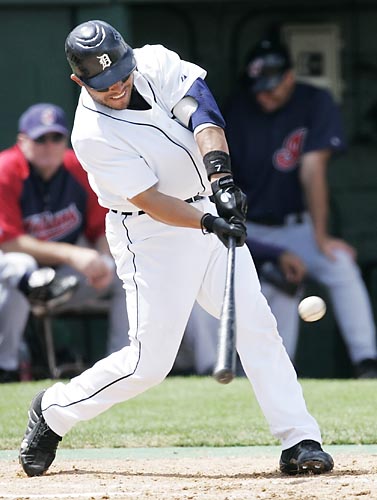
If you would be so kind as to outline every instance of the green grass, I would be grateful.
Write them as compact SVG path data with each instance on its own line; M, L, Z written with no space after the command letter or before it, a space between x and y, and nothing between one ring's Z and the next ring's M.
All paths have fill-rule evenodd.
M240 377L227 386L218 385L211 377L168 377L162 384L127 402L118 405L91 421L79 423L64 439L61 447L71 448L100 447L126 447L227 446L278 445L278 441L272 437L247 380ZM377 380L301 380L308 408L320 424L325 444L377 444ZM0 449L18 449L26 424L28 407L31 399L39 389L51 385L51 381L1 385L0 412Z

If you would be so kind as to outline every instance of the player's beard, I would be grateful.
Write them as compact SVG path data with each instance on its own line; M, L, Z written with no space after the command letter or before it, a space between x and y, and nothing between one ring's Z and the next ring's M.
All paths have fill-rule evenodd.
M103 93L92 90L94 89L86 88L94 101L108 108L115 110L123 110L127 109L130 103L132 93L133 85L133 81L124 86L122 90L116 94L114 91L108 91Z

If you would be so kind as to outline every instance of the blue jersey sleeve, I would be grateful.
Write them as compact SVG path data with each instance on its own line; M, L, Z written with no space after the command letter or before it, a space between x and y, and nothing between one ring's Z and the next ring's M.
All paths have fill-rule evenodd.
M304 144L302 153L306 153L326 149L330 149L335 152L344 150L346 146L340 111L329 92L323 89L316 89L312 97L310 105L311 107L310 122Z
M197 127L205 123L211 123L220 127L221 128L225 128L225 121L215 100L210 90L204 80L200 78L198 77L185 95L194 98L199 105L192 115L190 120L189 127L193 132Z

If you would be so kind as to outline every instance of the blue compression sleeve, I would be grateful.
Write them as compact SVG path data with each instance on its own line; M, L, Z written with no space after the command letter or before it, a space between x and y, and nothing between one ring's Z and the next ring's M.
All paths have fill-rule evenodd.
M191 116L189 124L189 128L193 131L196 127L205 123L211 123L225 129L225 121L215 100L210 90L204 80L199 77L192 85L186 94L186 95L195 99L198 103L198 107Z

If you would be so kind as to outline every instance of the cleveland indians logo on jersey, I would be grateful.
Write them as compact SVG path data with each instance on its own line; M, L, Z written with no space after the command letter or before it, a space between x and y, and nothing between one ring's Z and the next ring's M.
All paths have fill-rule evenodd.
M288 171L292 170L297 167L304 141L307 132L307 128L300 128L295 130L285 139L283 143L283 147L275 152L273 156L273 164L276 169L282 171Z

